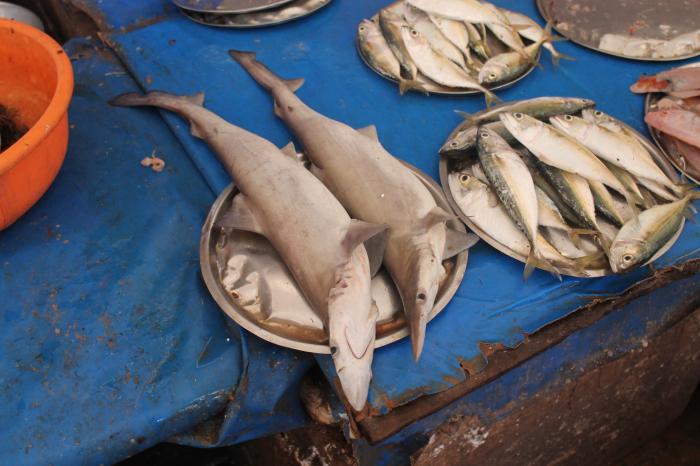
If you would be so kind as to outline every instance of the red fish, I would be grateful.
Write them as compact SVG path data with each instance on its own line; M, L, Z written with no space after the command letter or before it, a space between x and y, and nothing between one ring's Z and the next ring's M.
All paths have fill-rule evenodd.
M631 91L637 93L660 92L687 92L700 90L700 67L686 67L684 68L677 68L662 72L654 76L641 76L638 81L630 87Z
M645 117L645 122L660 131L676 138L693 146L700 148L700 116L690 111L678 109L666 109L648 113Z

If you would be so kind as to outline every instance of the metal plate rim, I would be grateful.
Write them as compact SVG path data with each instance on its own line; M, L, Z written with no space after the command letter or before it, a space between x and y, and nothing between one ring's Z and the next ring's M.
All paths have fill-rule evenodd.
M223 313L250 332L263 339L277 345L310 353L325 354L331 354L328 346L324 344L303 342L278 335L257 325L235 309L227 299L218 279L214 274L210 259L209 248L212 238L213 224L216 216L235 188L235 184L231 183L222 192L211 206L201 231L199 252L200 266L200 272L209 292ZM442 311L455 295L464 277L468 261L468 249L454 257L454 266L443 287L441 296L436 302L428 318L429 322ZM410 168L429 190L436 200L445 207L451 210L451 204L445 196L441 186L429 176L416 167L404 161L400 161L405 165ZM385 346L406 337L410 333L405 325L376 340L375 349ZM458 219L448 222L451 227L466 232L466 228Z
M200 8L193 8L192 6L183 4L180 0L171 0L179 9L201 13L218 14L239 14L263 11L277 8L282 6L287 3L289 3L294 0L279 0L275 4L238 10L215 10Z
M667 62L680 61L700 56L700 50L692 54L669 58L651 58L633 57L608 51L583 43L576 39L570 37L557 28L556 23L554 23L552 27L561 35L565 37L572 42L593 51L615 57L636 61ZM535 2L540 16L546 21L550 21L550 19L546 13L542 4L545 0L536 0Z
M508 88L514 85L532 73L536 67L534 64L530 64L530 66L521 74L514 79L492 87L484 86L490 91L496 91ZM362 53L359 41L356 35L355 42L355 47L361 59L367 67L378 75L387 80L396 84L398 84L397 80L386 75L373 67ZM460 91L456 90L452 91L444 91L425 91L430 94L459 96L464 95L474 95L483 94L480 90L466 90ZM541 49L537 53L536 61L539 62L541 55Z
M330 4L332 0L328 0L313 9L296 16L280 20L263 23L252 25L230 25L214 24L205 22L190 16L186 10L181 8L180 10L183 15L190 20L196 23L210 27L215 27L227 29L251 29L284 24L293 21L306 17L314 13ZM217 13L209 13L212 14L219 14ZM285 8L284 6L279 8ZM222 15L226 15L224 12Z
M677 170L680 172L693 182L700 185L700 179L697 179L691 176L677 164L673 157L669 155L666 149L661 142L660 136L660 132L648 124L645 125L655 144L669 163ZM651 106L658 102L659 98L663 93L654 92L652 93L647 93L645 98L644 107L644 117L648 113ZM696 63L692 63L680 66L672 69L676 69L696 67L700 67L700 62Z

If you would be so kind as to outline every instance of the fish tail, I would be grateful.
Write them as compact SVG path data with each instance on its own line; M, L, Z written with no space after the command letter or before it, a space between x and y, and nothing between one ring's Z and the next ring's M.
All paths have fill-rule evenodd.
M471 125L473 124L475 119L473 115L470 113L460 110L454 110L454 112L461 116L465 120L465 124Z
M604 252L600 251L574 259L573 260L576 266L576 270L580 272L584 272L588 269L595 268L602 268L606 267L607 261L606 256Z
M256 54L252 52L229 50L229 55L241 65L253 78L257 82L264 88L269 91L273 91L281 86L295 93L304 83L304 78L291 79L286 80L279 77L263 64L256 59Z
M557 268L548 261L542 257L540 253L533 248L532 247L527 258L523 275L524 281L528 280L535 268L540 268L549 272L560 281L562 280L561 275Z
M570 56L559 52L550 43L548 47L544 47L549 50L551 57L552 64L555 68L559 66L561 60L576 61L576 58Z
M495 105L501 102L501 99L494 94L494 93L489 90L483 87L482 91L484 94L487 107L490 107Z
M406 91L411 89L416 90L428 95L428 93L424 86L420 81L408 79L401 79L399 83L399 89L400 95L404 95Z

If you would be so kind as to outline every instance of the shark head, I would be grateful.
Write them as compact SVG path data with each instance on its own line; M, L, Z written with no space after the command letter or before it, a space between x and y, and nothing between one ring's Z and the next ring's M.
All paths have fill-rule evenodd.
M337 269L334 285L329 294L328 307L328 323L330 352L345 396L352 407L359 412L364 406L368 395L369 385L372 375L371 366L373 358L377 315L376 306L371 296L371 283L368 258L364 246L356 248L349 260Z
M418 236L408 262L407 267L408 278L403 288L402 299L410 331L414 360L418 360L423 348L427 323L438 293L440 279L444 273L444 268L442 264L442 251L444 247L445 235L444 223L433 227L424 234Z

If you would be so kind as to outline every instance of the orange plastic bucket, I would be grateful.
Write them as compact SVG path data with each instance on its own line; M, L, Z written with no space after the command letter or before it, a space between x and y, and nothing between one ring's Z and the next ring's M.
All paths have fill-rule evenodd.
M30 128L19 140L0 154L0 231L13 223L40 199L54 180L64 160L68 141L68 126L67 111L73 91L73 71L70 61L62 47L46 34L34 28L15 21L0 19L0 104L17 112L15 117L21 125Z

